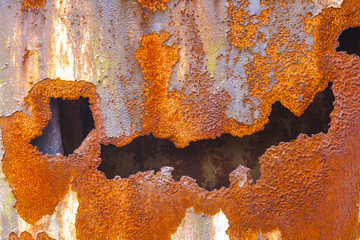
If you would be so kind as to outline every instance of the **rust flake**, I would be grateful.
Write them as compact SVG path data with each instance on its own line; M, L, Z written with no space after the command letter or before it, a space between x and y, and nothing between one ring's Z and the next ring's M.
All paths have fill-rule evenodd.
M22 9L36 9L43 8L45 6L46 0L23 0Z
M154 12L157 10L162 10L162 11L166 10L167 6L165 5L171 0L138 0L139 4L140 2L143 8L147 8Z
M25 231L26 232L23 232L19 235L20 237L14 233L10 233L9 238L9 240L54 240L54 239L49 237L45 232L38 233L36 236L36 238L33 238L31 234Z

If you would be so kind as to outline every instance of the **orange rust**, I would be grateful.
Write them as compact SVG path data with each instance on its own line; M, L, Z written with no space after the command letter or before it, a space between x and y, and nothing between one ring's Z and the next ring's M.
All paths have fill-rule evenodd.
M44 7L44 6L46 2L46 0L23 0L22 9L38 9Z
M229 1L229 15L232 17L232 21L230 23L231 28L230 29L230 40L233 45L239 48L239 50L243 50L256 45L254 40L256 37L257 30L259 26L258 24L248 23L250 24L245 25L245 21L251 21L249 14L247 14L245 9L247 8L249 4L247 1L243 1L239 8L233 6L233 2Z
M217 136L221 129L217 129L213 127L214 123L220 125L226 118L224 113L226 103L228 99L225 93L211 95L205 90L209 87L210 75L201 75L195 71L193 78L196 79L199 85L203 85L200 92L193 92L188 99L179 91L175 90L168 92L169 81L173 66L178 60L178 47L175 43L173 46L161 45L170 35L161 30L160 36L155 33L143 36L140 46L136 53L136 58L140 63L144 77L148 81L143 88L145 114L143 122L143 131L130 138L132 139L139 135L153 133L156 137L163 138L170 138L177 147L185 147L192 141ZM191 104L185 104L184 101L193 101L200 95L204 96L205 101ZM211 106L211 110L201 109L200 105ZM207 128L217 131L215 133L206 130ZM217 123L207 120L218 119ZM125 142L116 144L120 146ZM186 119L183 115L186 114Z
M246 67L248 76L247 80L250 89L249 93L259 99L262 104L260 108L261 116L252 126L239 125L232 119L230 119L227 131L237 136L247 135L262 129L270 113L271 106L274 102L279 101L296 115L301 115L317 93L326 87L326 81L321 76L322 72L318 71L316 63L317 56L322 54L317 51L309 50L304 52L304 42L290 42L288 33L282 24L278 27L279 33L267 42L266 52L269 56L264 57L259 54L253 54L255 60ZM236 8L231 1L229 5L230 26L231 26L229 38L232 44L242 50L255 46L255 44L262 44L263 38L258 30L262 26L268 24L268 17L272 9L269 1L262 1L262 5L268 7L262 11L257 23L251 24L252 17L245 9L250 4L246 1L242 1L243 4ZM316 25L310 23L311 15L307 15L302 23L306 29L305 31L308 35ZM278 81L268 92L270 67L275 68L274 75ZM288 52L280 53L277 46L291 46L292 51ZM293 64L294 54L301 64ZM244 23L250 21L249 25ZM284 1L283 5L288 5Z
M143 37L140 43L140 47L136 53L136 59L140 61L140 65L143 69L144 77L148 82L144 83L147 85L144 90L145 104L145 115L144 128L151 129L155 132L161 131L161 129L156 129L170 121L168 112L176 110L180 107L181 103L178 99L174 101L169 101L167 88L169 87L168 81L172 72L173 65L178 61L178 47L175 43L173 46L162 45L164 41L166 41L170 35L161 30L160 36L154 32L152 35L147 35Z
M19 237L14 233L10 233L9 238L9 240L54 240L54 239L49 237L45 232L38 233L36 236L36 239L33 238L30 233L29 233L25 231L20 234L20 237Z
M9 117L1 117L0 122L3 133L3 140L6 151L3 158L3 170L6 175L12 189L17 202L15 207L24 220L30 223L34 223L40 219L43 215L51 215L54 211L58 203L65 195L68 190L71 177L71 167L68 163L74 160L77 156L71 156L67 159L61 156L52 157L48 155L41 155L34 146L30 145L30 141L41 134L41 130L45 127L50 118L50 114L49 103L50 97L69 99L76 99L81 96L91 98L89 103L93 104L97 99L93 96L95 93L95 89L93 85L83 82L63 82L59 80L45 80L30 90L29 95L25 100L25 104L32 109L32 115L30 116L22 112L18 112Z
M165 11L167 7L165 4L171 0L138 0L139 3L141 3L143 8L147 8L153 11L154 12L159 9L160 10Z

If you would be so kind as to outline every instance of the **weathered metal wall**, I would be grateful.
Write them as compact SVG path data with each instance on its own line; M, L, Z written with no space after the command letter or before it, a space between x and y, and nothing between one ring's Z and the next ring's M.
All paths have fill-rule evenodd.
M357 144L360 138L359 85L360 61L358 56L336 51L338 37L343 30L360 24L360 2L356 0L210 0L106 0L102 1L42 0L2 0L0 10L1 28L0 63L0 124L2 132L2 168L0 188L1 238L30 239L38 234L37 239L200 239L357 239L359 235L359 192L360 150ZM171 168L165 167L159 172L140 172L127 178L108 179L97 168L100 164L101 144L113 144L121 148L139 136L152 133L155 137L169 139L179 148L186 147L190 142L217 137L225 133L240 137L260 131L268 121L273 102L279 101L299 117L318 93L327 86L329 82L333 82L332 88L335 98L329 132L309 136L301 135L295 140L270 147L260 159L261 178L255 183L251 180L250 169L240 165L230 175L230 185L210 192L198 186L193 178L183 176L178 182L171 177ZM96 127L75 152L67 157L41 154L30 142L41 134L51 117L50 98L75 99L86 96L89 100ZM221 171L223 165L217 164L214 171Z

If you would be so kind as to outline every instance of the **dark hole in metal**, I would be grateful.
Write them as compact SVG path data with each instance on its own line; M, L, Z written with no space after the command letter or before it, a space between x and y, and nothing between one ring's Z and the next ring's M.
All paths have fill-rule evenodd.
M220 137L215 139L197 141L182 149L176 148L173 143L165 139L158 139L151 135L143 136L136 138L128 145L121 147L117 147L113 145L101 145L101 157L102 161L97 170L104 172L107 178L111 179L118 175L125 178L140 171L140 172L151 170L159 171L162 166L170 166L174 168L172 174L175 180L179 180L184 175L189 176L197 180L198 185L210 191L223 187L229 187L229 173L238 167L240 164L251 169L252 177L254 181L258 180L260 177L259 157L264 154L268 148L281 142L288 142L297 138L299 134L303 133L310 136L322 132L327 133L329 128L330 118L330 114L333 109L333 103L335 99L331 87L333 83L329 83L327 88L323 91L316 94L314 100L299 118L278 102L273 104L271 113L269 117L269 122L263 130L248 136L242 138L234 137L229 134L224 134Z
M339 45L336 49L336 51L340 52L341 51L346 51L347 54L355 54L359 56L360 56L360 27L356 27L354 28L349 28L343 31L340 35L338 39L339 43Z
M50 98L51 119L43 130L41 136L32 140L31 144L37 147L40 152L44 154L48 154L54 156L59 153L65 156L73 153L75 149L79 147L83 141L94 127L94 120L89 105L89 99L81 97L76 100L65 100L57 98Z

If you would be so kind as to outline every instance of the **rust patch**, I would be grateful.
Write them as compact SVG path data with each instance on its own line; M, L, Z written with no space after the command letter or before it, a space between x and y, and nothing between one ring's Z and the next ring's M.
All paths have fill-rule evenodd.
M140 47L136 53L136 59L140 61L140 65L143 69L144 77L148 82L145 83L144 96L146 99L144 104L145 106L145 116L146 118L143 125L145 129L151 129L156 133L160 131L162 125L172 123L169 118L172 114L168 111L176 111L181 105L181 101L179 98L172 101L168 98L168 88L169 86L168 81L172 72L173 65L178 61L178 47L175 43L173 46L162 45L169 38L170 34L161 31L160 36L154 32L152 35L147 35L143 37L140 43ZM168 134L161 134L166 138Z
M22 9L38 9L44 7L44 6L46 2L46 0L23 0Z
M78 158L76 154L65 158L59 155L54 157L47 155L42 155L35 147L30 144L30 141L40 135L43 128L50 119L51 115L49 105L50 97L68 99L76 99L82 96L91 98L90 103L91 104L98 100L94 97L95 93L94 85L83 82L65 82L58 80L45 80L40 84L36 85L29 93L29 95L25 100L25 104L33 111L31 116L21 112L18 112L9 117L4 117L0 119L0 123L3 131L3 140L6 151L3 158L3 170L6 175L12 189L17 202L15 207L24 220L30 223L34 223L40 219L43 215L51 215L58 203L65 195L68 190L70 181L72 174L72 166L70 163Z
M170 1L171 0L138 0L139 4L140 2L143 8L147 8L154 12L159 9L160 10L164 11L167 8L166 3Z
M54 240L54 239L49 237L45 232L38 233L36 236L36 238L33 238L31 234L25 231L20 234L20 237L19 237L14 233L10 233L9 238L9 240Z
M324 89L327 83L321 76L322 72L318 70L316 61L314 61L321 53L311 46L307 49L305 39L291 39L291 33L287 26L288 22L284 21L280 21L276 16L277 22L269 23L270 14L276 13L280 9L275 9L275 5L283 4L287 6L284 15L288 14L291 20L290 9L296 5L292 2L287 3L280 1L273 2L265 0L261 1L261 5L264 9L258 14L252 15L248 9L251 1L241 1L235 5L233 1L229 2L230 29L229 40L233 46L237 47L241 51L245 50L252 52L251 47L267 44L263 54L259 53L252 53L254 60L245 66L249 88L249 94L256 98L261 102L259 119L250 127L238 124L234 121L230 120L228 126L228 131L232 134L240 137L261 130L266 123L271 110L271 106L274 102L279 101L287 108L291 110L295 115L300 116L307 107L314 97L316 93ZM309 13L297 24L304 27L303 35L309 34L313 32L317 26L312 23L312 15ZM297 63L291 61L296 54ZM281 51L281 46L287 46ZM274 34L270 35L272 31Z
M174 65L178 60L178 47L175 43L172 47L163 44L163 42L168 39L169 34L161 31L160 35L154 32L153 34L144 36L136 53L136 58L140 63L144 77L148 81L143 88L145 114L143 122L143 130L139 135L143 135L152 133L159 138L169 138L178 147L184 147L188 145L191 140L197 140L209 137L213 137L220 134L221 129L214 128L213 124L220 126L226 118L224 113L227 96L225 93L217 94L211 96L207 91L210 82L209 75L201 75L195 71L194 74L197 78L199 85L204 85L201 92L194 92L193 95L203 95L205 101L191 104L185 104L186 101L191 101L194 96L189 99L181 92L176 90L168 91L169 84L168 83ZM121 138L116 144L119 146L129 143ZM211 110L205 108L204 105L211 106ZM138 135L133 135L130 140L134 138ZM184 119L184 113L188 115Z
M272 8L262 11L260 16L254 15L251 16L246 8L250 7L249 6L249 1L243 0L236 4L240 6L234 6L234 1L229 1L229 16L231 17L230 26L230 42L240 50L244 50L259 44L263 43L265 39L261 35L261 33L257 30L263 25L268 24L268 16ZM269 5L269 1L262 1L262 5ZM260 21L256 23L253 22L258 17ZM260 42L254 42L258 39L259 38Z

